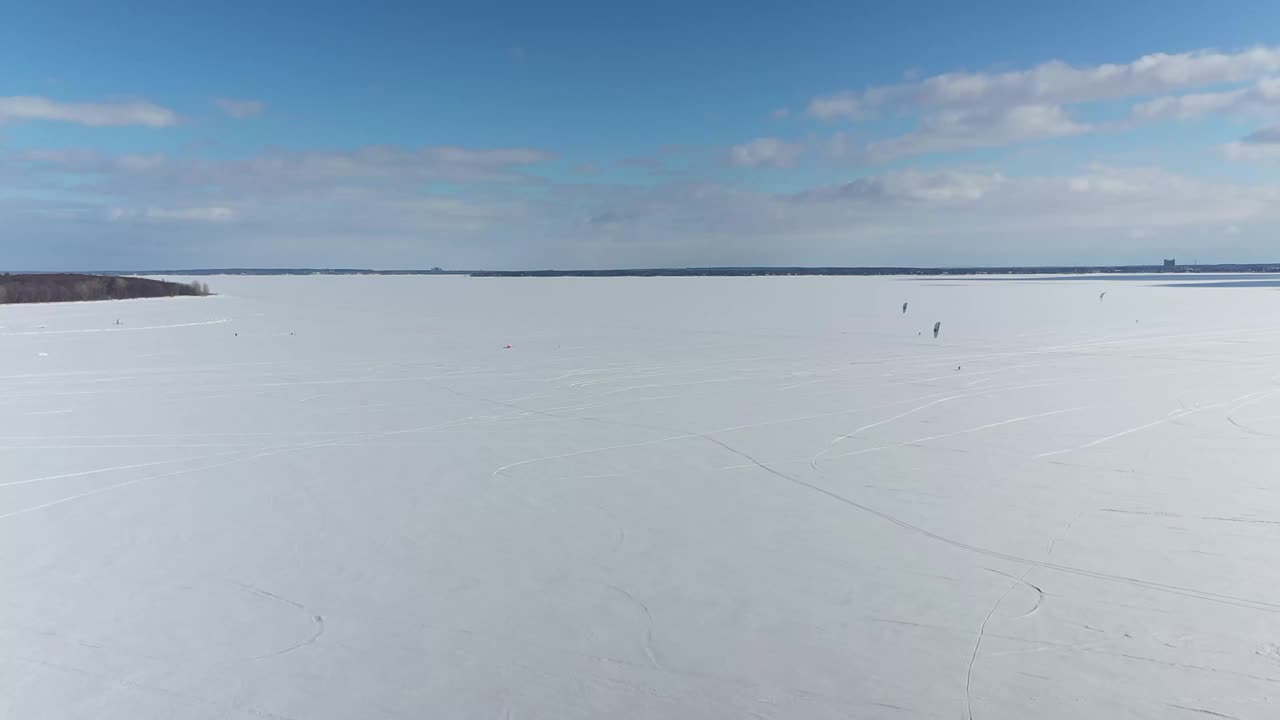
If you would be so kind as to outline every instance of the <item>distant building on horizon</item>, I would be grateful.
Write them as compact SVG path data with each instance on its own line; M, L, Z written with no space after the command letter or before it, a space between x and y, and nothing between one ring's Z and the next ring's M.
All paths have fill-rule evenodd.
M1163 259L1163 268L1168 269L1176 267L1176 259Z

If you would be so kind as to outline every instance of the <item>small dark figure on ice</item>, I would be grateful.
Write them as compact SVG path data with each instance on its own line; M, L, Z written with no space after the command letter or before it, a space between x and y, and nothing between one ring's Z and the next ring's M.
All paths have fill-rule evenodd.
M936 321L933 330L933 337L936 339L938 336L940 329L940 325L941 325L940 321Z

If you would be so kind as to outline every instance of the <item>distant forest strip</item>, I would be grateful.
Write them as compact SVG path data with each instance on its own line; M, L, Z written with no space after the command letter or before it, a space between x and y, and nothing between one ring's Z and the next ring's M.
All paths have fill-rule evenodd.
M1046 266L1022 267L754 267L569 270L477 271L469 273L472 277L731 277L754 276L870 276L897 275L912 276L1074 274L1141 273L1178 273L1235 272L1271 273L1280 272L1280 264L1257 264L1166 266L1141 265L1127 266Z
M65 302L184 296L204 296L210 293L207 284L197 281L185 284L144 278L118 276L114 277L80 274L0 274L0 304Z
M427 270L388 270L341 268L214 268L114 271L100 271L101 275L188 276L234 275L253 276L340 275L432 275L486 277L685 277L718 276L868 276L891 275L926 276L966 275L1108 274L1155 273L1280 273L1280 263L1248 263L1244 264L1196 264L1167 267L1162 265L1030 266L910 267L869 267L847 266L812 267L728 267L632 268L581 270L445 270L438 268Z

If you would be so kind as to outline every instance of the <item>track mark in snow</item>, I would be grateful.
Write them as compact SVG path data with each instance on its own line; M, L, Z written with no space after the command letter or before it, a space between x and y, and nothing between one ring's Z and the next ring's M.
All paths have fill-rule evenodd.
M838 436L829 443L827 447L812 457L809 462L811 467L817 471L817 459L830 452L833 446L866 430L883 425L935 405L953 400L992 395L1019 390L1023 390L1060 385L1064 382L1034 382L1008 386L989 388L984 388L970 392L955 394L936 393L932 395L927 395L916 399L922 399L939 395L946 396L921 406L909 410L889 418L866 425L850 433ZM1107 377L1088 379L1077 379L1074 381L1083 382L1088 381L1121 379L1126 376L1118 377ZM902 404L902 403L889 403L889 405Z
M293 645L277 651L253 657L249 660L258 660L282 656L315 643L325 633L325 622L323 616L316 614L312 614L313 632L309 637L302 641ZM253 585L245 583L235 583L246 591L269 600L287 605L293 608L309 612L304 605Z
M273 438L286 435L321 436L353 436L368 435L367 431L282 431L275 432L224 432L220 433L116 434L70 435L0 435L0 441L44 441L67 440L158 439L172 438L179 439L194 438L261 437Z
M1186 517L1175 513L1160 511L1130 510L1111 508L1100 508L1098 512L1104 512L1122 514L1163 517L1180 518Z
M809 380L777 388L778 392L794 389L800 387L823 382L829 380L829 378L817 378Z
M990 568L985 569L1015 580L997 600L981 624L966 673L965 690L967 720L973 720L971 685L972 674L985 632L987 626L991 618L1004 600L1018 584L1023 584L1037 592L1037 599L1032 609L1014 619L1024 618L1031 615L1039 609L1044 598L1044 593L1042 589L1026 580L1027 576L1038 566L1029 564L1020 576L1014 577L1006 573ZM1077 513L1068 523L1060 537L1064 538L1081 515ZM1046 552L1045 561L1051 556L1059 538L1053 538Z
M1089 408L1082 406L1017 417L956 431L928 436L886 445L874 447L833 456L836 459L866 454L899 447L907 447L930 441L971 433L1034 419L1084 410ZM749 463L716 468L721 471L753 467L756 463ZM786 461L787 462L805 462L802 460ZM810 463L812 467L813 460L811 458Z
M203 459L209 459L239 454L246 456L218 463L133 479L81 493L38 505L24 508L1 515L0 520L27 513L41 510L113 490L130 486L149 481L221 468L266 457L324 447L332 447L351 444L352 440L366 441L407 434L429 431L455 425L457 420L439 424L419 427L369 433L357 438L344 437L336 440L325 440L267 449L251 454L241 450L207 456Z
M1229 715L1205 709L1169 703L1168 706L1177 709L1186 711L1220 718L1224 718L1228 720L1240 720L1235 716Z
M1280 661L1280 644L1272 643L1268 643L1256 650L1255 649L1255 654L1273 661Z
M1025 415L971 428L919 438L911 439L886 445L865 448L832 456L833 460L887 450L897 447L911 447L918 446L922 443L944 438L960 436L967 433L975 433L1004 425L1009 425L1023 421L1068 413L1077 413L1081 410L1088 410L1088 407L1070 407L1064 410L1051 410L1046 413L1039 413L1032 415ZM716 470L740 470L744 468L754 468L754 462L747 462L741 465L727 465ZM804 460L785 460L784 462L804 462Z
M282 656L313 644L325 633L325 623L324 618L320 615L313 615L312 619L314 626L312 635L303 641L281 650L252 658L250 660L260 660Z
M196 443L174 444L92 444L83 443L79 444L36 444L32 445L0 444L0 450L56 450L79 449L108 449L112 450L133 449L180 449L203 448L229 448L250 449L259 447L259 445L242 443ZM177 462L181 460L173 460Z
M244 450L190 458L184 458L149 462L129 465L117 466L77 472L0 483L0 487L7 487L48 481L81 477L117 471L194 461L236 454Z
M1038 454L1033 457L1038 459L1091 448L1152 427L1167 423L1174 422L1184 417L1213 409L1230 406L1237 406L1237 403L1247 404L1251 401L1274 392L1268 391L1251 393L1226 401L1189 409L1180 409L1170 412L1166 417L1112 434L1089 442L1073 448L1067 448Z
M21 509L0 515L0 520L31 512L34 512L102 493L112 490L136 484L144 479L134 479L96 489L38 505Z
M604 397L615 394L641 389L658 389L682 387L715 383L734 382L750 379L745 377L732 377L728 378L719 378L681 383L661 384L647 384L630 386L611 390L597 394L595 397Z
M255 707L219 701L198 695L190 694L155 685L146 684L74 666L60 664L39 659L16 656L9 656L14 661L50 670L93 679L120 689L163 697L184 705L207 708L216 711L220 714L247 715L265 720L298 720L297 718L272 712Z
M1153 427L1160 425L1193 412L1185 410L1178 410L1171 413L1168 417L1121 431L1117 433L1097 439L1080 446L1041 453L1033 456L1038 459L1086 449Z
M68 330L46 330L0 333L3 337L49 335L126 332L206 326L226 323L230 322L230 318L217 319L219 320L161 325L134 327L121 327Z
M951 395L913 408L888 418L862 426L850 433L838 436L831 441L826 448L814 455L810 460L810 464L816 471L818 459L829 452L837 444L853 437L866 430L887 424L933 406L968 396L964 395Z
M1280 525L1280 520L1272 520L1236 517L1222 516L1203 516L1185 515L1164 511L1129 510L1114 508L1099 508L1099 512L1180 519L1185 519L1268 525Z
M882 446L870 448L834 456L836 458L855 456L892 448L908 446L930 441L976 432L1029 420L1086 410L1087 406L1081 406L1016 417L962 430L939 434Z
M306 609L301 604L255 586L245 583L235 583L242 588L251 593L279 602L289 605L297 609Z
M651 613L647 605L638 599L630 592L619 586L609 584L605 586L622 595L643 613L646 624L641 643L645 654L653 668L659 670L665 670L658 660L654 651L652 641L654 621Z
M491 472L491 477L496 479L509 470L528 464L614 450L647 446L676 440L700 437L696 434L684 434L640 442L594 448L556 455L532 458L505 465ZM563 419L586 420L592 420L589 418L563 418Z
M1065 539L1070 532L1075 522L1082 516L1084 511L1081 511L1076 514L1068 523L1061 535L1054 537L1051 541L1046 554L1046 559L1051 556L1056 548L1057 543Z
M966 671L965 686L966 720L973 720L971 684L973 671L988 623L1003 601L1018 584L1024 582L1024 578L1033 568L1029 567L1024 570L1022 577L1016 578L998 598L984 618L978 630L977 637Z
M1251 428L1238 422L1235 418L1230 415L1226 416L1226 418L1229 423L1247 433L1258 436L1267 437L1276 437L1276 435L1272 433L1265 433Z
M750 461L756 466L773 476L884 520L906 530L947 545L983 556L1103 581L1123 583L1152 590L1209 602L1273 613L1280 613L1280 603L1240 597L1080 568L1010 554L970 544L933 532L813 483L783 473L757 460L748 454L711 437L702 437Z
M1021 576L1016 576L990 568L985 568L986 570L1010 579L1034 591L1037 595L1035 602L1032 608L1026 612L1012 619L1018 619L1029 616L1038 611L1044 599L1044 592L1041 588L1025 579L1031 568Z

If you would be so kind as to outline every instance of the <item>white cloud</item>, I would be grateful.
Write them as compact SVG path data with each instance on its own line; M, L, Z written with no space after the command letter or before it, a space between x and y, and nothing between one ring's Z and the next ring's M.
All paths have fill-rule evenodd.
M911 212L897 213L894 221L904 229L946 223L962 212L965 219L964 233L971 236L986 231L1009 230L1030 233L1027 238L1052 238L1066 247L1090 240L1071 236L1089 229L1125 232L1134 227L1193 232L1262 217L1280 221L1280 186L1257 186L1211 183L1157 169L1098 167L1083 175L1010 178L996 173L886 173L860 182L893 188L891 192L857 193L853 196L864 205L869 196L879 201L869 207L879 214L908 198ZM823 196L809 192L797 199L806 200ZM962 226L951 223L951 232ZM924 213L921 202L931 210Z
M1132 111L1133 118L1144 121L1175 119L1189 119L1215 113L1268 112L1280 107L1280 78L1264 78L1252 86L1229 91L1198 93L1161 97L1135 105Z
M921 83L916 96L916 101L926 105L988 104L1009 105L1029 103L1072 104L1125 98L1217 84L1241 82L1280 70L1280 48L1259 47L1235 53L1204 51L1174 54L1158 53L1144 56L1130 63L1075 67L1059 61L1051 61L1024 71L989 74L985 73L955 73L936 76Z
M72 149L34 150L18 153L12 156L17 161L36 169L52 168L61 171L92 174L110 173L116 171L133 171L156 170L165 165L168 160L163 154L133 154L111 155L87 149Z
M326 182L338 179L416 178L444 180L454 182L481 182L519 179L516 168L536 164L551 159L552 155L538 150L515 148L483 150L446 146L409 149L392 146L369 146L346 152L307 152L273 151L243 163L240 169L256 177L269 181L276 179L305 183Z
M1280 187L1211 183L1154 169L1099 167L1080 175L1013 177L994 172L942 171L895 171L790 195L750 192L721 187L672 188L642 192L617 199L608 206L610 223L598 228L584 243L619 265L619 259L650 266L667 257L669 264L849 264L854 265L1027 264L1067 262L1127 263L1150 262L1172 252L1197 252L1202 257L1249 259L1264 255L1268 247L1260 235L1223 236L1219 230L1226 225L1277 227L1280 223ZM1212 236L1230 247L1216 248L1210 244Z
M1280 145L1272 144L1261 144L1241 142L1226 143L1222 148L1224 156L1231 160L1251 162L1271 162L1280 160Z
M798 195L799 199L855 201L875 203L894 203L905 202L930 204L976 201L1006 184L1009 180L999 173L970 173L954 171L926 172L910 170L891 172L864 178L847 183L815 189Z
M1123 177L1112 176L1105 173L1071 177L1067 181L1067 189L1073 193L1091 193L1097 195L1135 195L1143 192L1144 186Z
M242 119L258 115L264 111L266 105L262 101L225 98L216 98L212 101L220 110L228 116L235 119Z
M807 113L811 116L819 119L826 120L841 118L855 120L863 118L870 114L873 108L863 93L847 92L841 92L812 99L807 108Z
M136 126L163 127L175 125L179 119L176 113L166 108L144 101L109 102L103 103L67 103L34 96L9 96L0 98L0 125L39 120L69 122L94 127L119 126Z
M1280 145L1280 125L1276 125L1256 131L1245 138L1243 142L1254 144L1276 144Z
M813 98L806 109L806 113L812 117L822 120L834 120L838 119L855 120L864 119L875 115L883 109L890 106L905 106L910 105L912 89L918 87L918 82L903 83L905 84L874 87L859 92L851 91L843 91Z
M949 73L933 76L917 82L877 87L860 92L841 92L815 98L809 105L809 114L822 119L848 118L856 119L888 105L922 108L1005 108L1027 105L1066 105L1158 94L1218 84L1243 82L1280 71L1280 48L1257 47L1232 53L1204 50L1175 54L1158 53L1144 56L1130 63L1076 67L1060 61L1050 61L1026 70L995 73Z
M1226 144L1222 148L1224 155L1230 160L1265 162L1280 160L1280 125L1263 128L1254 132L1239 141Z
M1214 112L1260 111L1280 106L1280 80L1267 77L1280 71L1280 47L1258 47L1236 52L1201 51L1173 54L1160 53L1144 56L1130 63L1075 66L1055 60L1024 70L1004 72L952 72L896 84L832 93L811 99L806 114L821 120L859 120L885 113L919 118L916 131L868 146L865 157L877 162L904 155L992 147L1078 134L1101 129L1071 120L1068 110L1073 106L1104 101L1130 101L1152 95L1167 95L1135 105L1131 112L1132 121L1151 121L1193 117ZM1252 87L1181 95L1168 95L1178 91L1256 81Z
M924 118L917 129L908 134L867 145L867 156L874 161L886 161L898 156L999 146L1029 141L1074 135L1089 131L1091 127L1071 120L1061 107L1049 105L1028 105L1009 108L977 109L950 109Z
M108 211L107 216L109 220L118 222L131 220L154 221L226 222L233 220L236 216L232 209L224 207L193 207L191 208L144 208L140 209L112 208Z
M517 169L549 160L555 156L542 151L524 148L474 149L449 146L406 148L395 146L368 146L346 151L316 152L271 150L247 159L221 162L138 154L110 155L89 150L30 151L14 155L14 159L37 170L48 169L95 174L113 174L117 183L126 180L134 186L205 185L231 184L269 189L284 187L299 188L346 182L369 182L402 180L438 180L456 182L483 182L510 181L524 178Z
M865 161L865 155L861 149L846 132L837 132L825 139L817 142L815 146L817 153L823 160L838 164L845 164L854 161Z
M163 166L167 160L163 154L154 153L152 154L127 154L114 157L114 162L120 169L128 171L141 171L157 169Z
M1177 253L1245 260L1266 255L1270 236L1280 229L1280 185L1210 182L1149 168L1093 167L1055 175L1014 176L984 168L884 172L803 192L779 193L708 183L553 182L519 174L520 164L547 156L531 149L367 148L325 153L268 152L253 158L217 161L146 155L117 156L81 151L0 153L0 172L7 192L0 199L0 223L14 235L29 238L10 260L10 267L58 266L59 258L75 258L80 265L150 266L305 265L496 267L812 264L906 265L1145 261ZM433 191L432 179L467 176L480 179L444 193Z
M791 109L784 107L774 109L771 113L771 117L776 120L780 120L788 118L791 114Z
M1224 110L1239 104L1246 91L1238 90L1227 92L1189 94L1178 96L1166 96L1138 104L1133 107L1131 114L1134 119L1145 121L1168 119L1189 119Z
M784 141L778 138L764 137L731 147L729 155L732 164L739 167L791 167L804 149L802 145Z
M0 178L7 191L0 199L0 225L22 237L47 239L49 244L30 248L20 257L37 257L25 267L58 266L69 258L89 264L140 267L243 264L329 264L399 266L453 264L493 266L518 249L511 237L551 237L546 223L558 214L547 208L541 216L531 213L523 196L546 182L520 171L552 155L526 148L479 149L452 147L404 148L380 146L329 152L268 151L249 158L219 160L157 155L116 155L86 150L0 152ZM435 181L461 183L446 193L432 190ZM15 255L9 266L24 266Z

